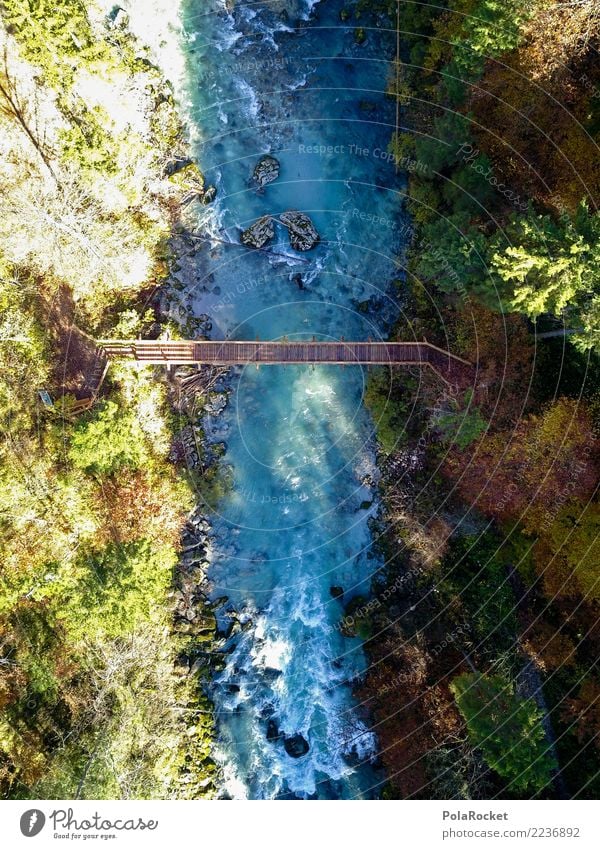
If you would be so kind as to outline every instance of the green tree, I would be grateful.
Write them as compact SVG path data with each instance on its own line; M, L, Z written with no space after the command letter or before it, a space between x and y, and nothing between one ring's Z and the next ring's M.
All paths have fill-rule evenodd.
M475 82L481 75L487 60L500 55L517 47L522 38L522 26L530 13L531 5L520 0L480 0L474 4L468 4L467 13L462 16L462 30L457 37L453 38L454 46L452 59L444 71L444 87L451 102L460 103L464 96L467 84Z
M582 330L573 339L581 349L595 348L600 351L600 213L590 214L587 204L583 200L574 217L565 216L559 221L547 215L537 215L531 210L527 216L513 218L508 234L512 245L501 248L499 238L491 248L491 268L504 286L508 300L513 309L523 312L534 319L545 313L560 317L572 327Z
M49 376L48 352L42 329L32 308L31 290L32 284L21 278L7 266L3 266L2 256L0 254L0 372L2 376L0 383L0 430L13 432L29 429L33 422L37 405L37 391L45 387Z
M473 391L469 390L465 397L464 402L460 404L454 402L453 409L446 411L437 419L436 424L442 435L444 443L455 445L461 450L465 450L472 442L477 440L488 427L488 423L477 407L470 407Z
M489 531L485 534L452 536L442 564L438 584L440 590L444 595L446 605L450 610L459 600L462 620L469 622L478 646L478 651L495 660L500 653L513 651L517 636L517 624L515 614L515 598L510 584L507 580L506 557L502 550L501 539L494 533Z
M573 501L567 505L554 519L549 526L542 526L542 532L534 550L535 561L546 591L550 598L558 596L584 597L589 602L600 601L600 504L596 502L585 503L580 501Z
M58 572L55 593L61 602L57 616L74 640L84 639L92 641L102 637L115 638L127 636L143 623L165 617L167 612L166 595L177 559L176 551L169 545L152 545L145 539L123 545L111 544L98 552L82 556L77 563Z
M422 237L417 246L419 252L416 267L416 274L426 282L432 282L442 291L465 296L471 294L480 296L485 302L496 301L495 287L486 267L487 239L471 222L470 216L464 212L451 217L440 216L422 228Z
M550 784L556 763L548 748L544 729L541 723L542 713L533 700L523 700L516 696L510 683L501 676L487 676L480 673L466 673L455 678L450 686L473 743L480 748L488 765L509 782L510 789L537 793Z
M512 430L488 433L479 441L476 451L461 452L457 450L448 452L444 467L456 481L460 494L469 502L499 521L516 520L531 534L538 534L541 524L562 507L565 494L584 500L593 494L598 482L598 463L590 448L594 438L592 421L586 404L567 398L559 398L536 415L521 419Z
M97 474L111 474L123 467L139 468L147 456L144 435L137 418L129 412L121 409L111 400L96 408L91 418L81 422L74 428L69 455L75 467Z
M2 0L1 12L7 28L16 38L27 60L42 70L49 85L67 88L73 83L75 69L78 64L95 56L102 46L94 40L85 4L77 0Z

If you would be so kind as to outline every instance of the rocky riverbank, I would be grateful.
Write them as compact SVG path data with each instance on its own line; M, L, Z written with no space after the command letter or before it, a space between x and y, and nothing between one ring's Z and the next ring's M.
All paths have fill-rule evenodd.
M211 677L223 667L224 634L218 630L215 612L218 606L210 602L207 574L210 563L211 541L210 513L225 487L226 476L218 461L226 448L223 443L211 443L206 436L204 421L206 415L219 416L225 408L229 391L225 381L226 369L180 367L168 376L169 395L176 422L170 458L187 478L195 495L196 504L187 519L181 538L181 554L175 571L172 594L173 628L181 647L176 664L181 684L182 707L190 718L188 729L189 740L185 771L186 798L212 797L219 791L218 769L212 758L214 735L213 708L205 690ZM160 319L172 335L180 334L185 338L205 337L213 327L208 315L196 316L184 297L185 285L180 274L180 252L189 246L185 233L179 231L172 241L171 268L173 273L168 283L155 295Z

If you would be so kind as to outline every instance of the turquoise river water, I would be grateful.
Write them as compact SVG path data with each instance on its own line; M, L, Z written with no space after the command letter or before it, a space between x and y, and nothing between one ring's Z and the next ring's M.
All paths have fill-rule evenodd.
M344 606L330 588L343 588L343 602L368 593L372 576L381 565L372 551L368 518L377 509L373 424L362 403L366 375L360 367L272 367L234 369L230 402L225 412L206 421L210 438L228 443L223 462L232 468L233 486L214 513L210 578L212 597L225 597L244 626L230 641L226 667L212 682L226 794L236 798L373 798L382 779L376 765L377 741L352 694L366 661L359 638L344 638L339 628ZM343 24L338 0L325 0L312 8L307 0L224 4L216 0L186 0L183 13L189 115L196 132L196 155L208 182L218 186L217 200L202 214L201 226L220 239L239 242L239 231L261 215L295 209L310 215L322 238L317 248L300 256L291 249L285 229L278 226L271 254L214 243L199 262L195 309L212 317L212 338L382 338L396 314L392 282L400 273L393 259L401 254L402 180L386 152L394 126L394 102L384 96L395 48L395 32L364 16L366 43L357 45L353 22ZM279 179L259 194L249 181L257 160L269 152L282 164ZM292 757L284 743L300 736L310 747L301 757Z

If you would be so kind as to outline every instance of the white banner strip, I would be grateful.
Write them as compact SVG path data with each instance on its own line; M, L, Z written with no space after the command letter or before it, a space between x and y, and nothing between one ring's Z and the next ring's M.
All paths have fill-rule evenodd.
M160 847L164 849L184 849L185 845L247 849L287 849L291 847L340 847L344 849L367 849L371 847L437 847L468 846L478 849L485 846L597 848L600 844L598 818L600 804L593 801L442 802L438 801L382 802L339 801L305 804L289 801L271 802L87 801L6 801L0 803L0 830L2 847L37 847L66 845L67 841L81 844L112 845L121 849L132 847Z

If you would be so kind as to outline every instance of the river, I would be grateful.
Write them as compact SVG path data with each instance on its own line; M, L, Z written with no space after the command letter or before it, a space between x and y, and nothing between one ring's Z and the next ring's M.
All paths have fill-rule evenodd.
M360 638L341 635L342 602L368 594L372 576L381 565L373 551L368 519L377 507L373 424L362 402L367 372L360 368L275 366L234 369L231 380L232 393L225 412L206 421L208 437L228 444L223 461L232 470L232 490L214 506L210 581L212 597L230 599L218 612L223 625L233 610L242 626L229 640L226 667L213 681L211 692L218 718L218 756L225 779L224 794L236 798L373 798L382 779L375 765L377 741L353 696L353 686L366 665ZM392 282L399 274L402 174L398 175L387 151L394 124L395 105L384 93L395 49L395 32L378 27L363 13L366 41L357 44L356 21L341 22L342 2L327 0L311 8L307 0L224 4L216 0L185 0L182 13L186 103L197 158L208 182L218 187L217 201L203 211L197 224L221 239L239 241L239 231L264 214L300 209L311 217L322 239L317 248L300 256L291 249L285 227L277 227L271 254L214 244L199 254L193 309L212 318L212 338L255 339L293 339L382 338L397 313ZM259 194L249 181L255 164L265 153L275 155L281 166L279 178Z

